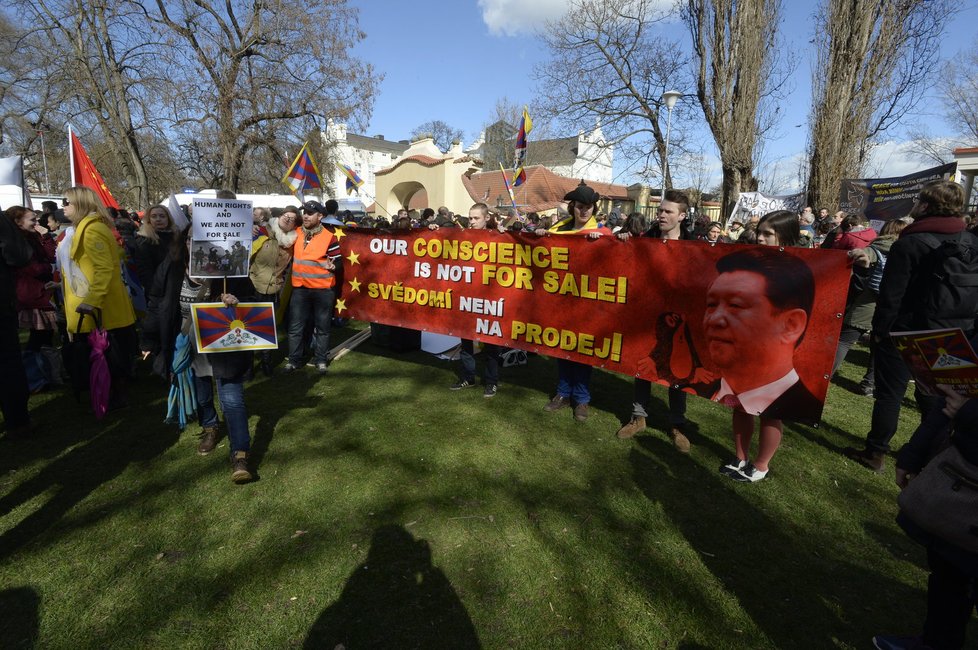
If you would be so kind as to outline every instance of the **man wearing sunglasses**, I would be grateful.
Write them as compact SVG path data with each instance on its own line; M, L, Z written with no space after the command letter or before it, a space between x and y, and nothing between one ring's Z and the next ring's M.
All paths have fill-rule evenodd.
M321 220L325 214L325 208L318 201L308 201L303 204L302 226L296 239L293 250L292 293L290 306L289 347L288 361L282 368L290 372L300 366L303 344L303 334L310 320L315 327L313 351L316 369L321 374L327 373L330 329L333 309L335 303L336 261L340 256L340 248L338 240L331 231L322 225Z

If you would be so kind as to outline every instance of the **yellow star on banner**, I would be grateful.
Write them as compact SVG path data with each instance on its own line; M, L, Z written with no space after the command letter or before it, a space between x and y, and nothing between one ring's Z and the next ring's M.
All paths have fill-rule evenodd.
M342 313L347 308L345 304L345 300L341 299L337 299L335 304L335 308L338 313Z
M341 240L345 235L346 237L344 230L337 227L334 231L334 236L335 236L337 240Z
M350 254L349 254L346 259L350 262L351 265L359 264L359 255L351 250Z
M361 283L356 279L358 278L353 278L349 283L351 287L351 290L354 291L359 292L360 290Z

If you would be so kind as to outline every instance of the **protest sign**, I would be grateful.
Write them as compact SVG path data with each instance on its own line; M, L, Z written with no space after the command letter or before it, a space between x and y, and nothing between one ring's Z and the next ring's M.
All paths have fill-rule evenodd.
M791 195L766 195L759 192L741 192L731 214L727 220L726 225L727 229L734 220L746 225L752 216L762 216L770 212L778 210L788 210L797 214L801 211L805 198L803 193Z
M945 385L970 398L978 398L978 357L962 330L958 329L926 330L891 333L891 338L905 360L917 383L917 387L926 394L934 396L944 396L937 389L937 385Z
M221 303L199 303L191 305L191 310L197 351L205 353L252 350L269 350L278 348L273 302L266 303L240 303L233 307L228 307Z
M912 208L914 201L922 186L931 181L953 178L956 168L956 162L898 177L869 179L842 179L839 202L841 210L849 214L863 214L878 229L883 222L907 216Z
M252 201L195 197L192 202L192 238L190 268L190 277L248 277L251 250L253 218Z
M349 230L341 239L344 268L343 298L337 301L337 315L473 339L580 362L674 386L708 398L715 398L721 379L743 371L765 379L788 358L782 377L793 367L811 398L785 418L812 422L820 416L838 339L850 276L844 251L772 248L635 238L625 243L609 235L594 241L581 236L547 236L448 229L402 233ZM780 301L787 296L789 305L774 308L751 298L751 309L731 301L732 293L758 294L757 287L730 287L758 280L753 272L717 269L746 264L749 269L772 269ZM780 351L780 365L767 361L773 351ZM754 321L742 317L746 313L767 315Z

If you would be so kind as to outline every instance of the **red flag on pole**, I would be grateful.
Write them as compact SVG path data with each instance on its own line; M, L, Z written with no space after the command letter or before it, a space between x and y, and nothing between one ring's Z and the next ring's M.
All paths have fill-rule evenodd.
M112 195L100 174L77 137L69 126L69 132L71 144L71 169L73 185L79 185L89 187L98 195L106 207L113 207L119 209L119 205Z

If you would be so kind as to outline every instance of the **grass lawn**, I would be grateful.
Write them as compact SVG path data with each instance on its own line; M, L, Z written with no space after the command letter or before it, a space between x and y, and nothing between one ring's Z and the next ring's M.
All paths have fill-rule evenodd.
M730 411L702 399L689 398L692 454L677 454L665 434L665 389L656 386L650 430L628 442L613 435L631 408L631 382L625 376L596 372L591 420L581 425L565 410L551 414L542 410L557 380L554 360L533 356L525 367L504 369L498 396L488 401L479 388L450 393L454 365L419 352L397 356L368 342L336 362L322 379L311 369L254 380L246 390L259 481L241 487L231 484L226 441L208 458L196 455L196 424L182 433L162 423L166 388L151 377L138 380L132 406L99 422L65 390L31 398L39 434L29 442L0 438L0 648L407 648L868 648L875 632L916 632L924 611L924 553L896 527L892 461L880 477L841 456L841 447L862 442L873 401L852 392L862 369L848 362L831 388L821 429L789 425L769 478L756 485L736 484L716 471L730 453ZM905 442L918 415L905 407L895 445ZM849 360L864 365L867 352L857 346Z

